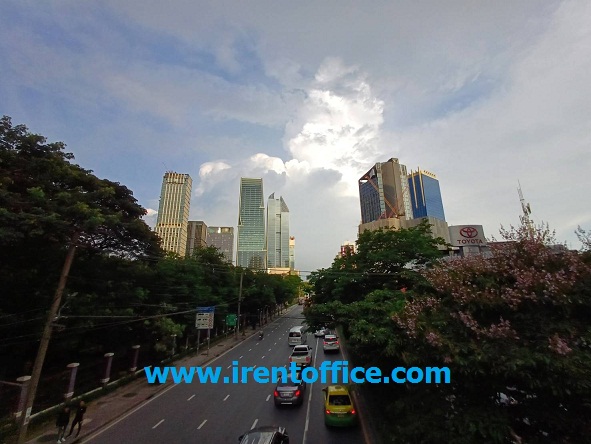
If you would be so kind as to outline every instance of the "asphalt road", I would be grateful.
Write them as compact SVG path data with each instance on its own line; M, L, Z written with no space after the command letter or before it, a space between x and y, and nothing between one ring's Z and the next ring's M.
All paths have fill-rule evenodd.
M237 443L240 435L252 428L264 425L278 425L286 427L291 443L314 444L360 444L365 442L362 427L331 429L325 427L323 417L323 400L322 385L318 382L307 385L303 406L275 407L273 400L274 383L261 384L250 380L247 384L199 384L199 382L175 384L101 431L83 441L95 444L121 442L132 444L165 443ZM288 331L291 327L302 324L301 307L296 306L264 328L265 336L261 341L256 334L210 363L210 367L222 367L222 376L231 376L233 361L238 361L239 366L285 366L292 348L287 344ZM342 354L324 355L321 341L308 334L308 344L313 346L314 364L317 369L324 360L343 360Z

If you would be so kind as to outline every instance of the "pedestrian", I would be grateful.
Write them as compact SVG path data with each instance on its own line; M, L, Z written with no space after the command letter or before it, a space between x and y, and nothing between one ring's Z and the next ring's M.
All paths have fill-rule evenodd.
M70 419L70 408L65 404L58 414L56 422L56 427L58 428L57 441L59 443L63 443L66 439L65 435Z
M83 418L87 408L85 402L81 400L76 410L74 419L72 423L68 437L72 435L75 425L78 425L76 437L80 434Z

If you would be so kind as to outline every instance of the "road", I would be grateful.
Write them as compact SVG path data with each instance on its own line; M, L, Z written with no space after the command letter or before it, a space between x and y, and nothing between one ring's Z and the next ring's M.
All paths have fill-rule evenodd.
M273 401L274 383L260 384L251 380L248 384L198 384L175 384L106 428L83 441L96 444L118 442L144 444L161 442L172 443L237 443L239 436L253 427L265 425L278 425L286 427L292 444L361 444L365 442L362 427L338 429L326 429L323 419L323 396L321 383L308 384L303 406L276 408ZM210 367L222 367L222 376L231 376L232 361L239 361L239 366L266 367L286 365L291 348L287 343L287 335L290 328L302 324L301 307L296 306L266 326L264 339L260 340L256 335L248 339L210 363ZM308 344L312 346L315 357L314 361L316 368L325 360L342 360L342 354L324 355L321 342L309 333Z

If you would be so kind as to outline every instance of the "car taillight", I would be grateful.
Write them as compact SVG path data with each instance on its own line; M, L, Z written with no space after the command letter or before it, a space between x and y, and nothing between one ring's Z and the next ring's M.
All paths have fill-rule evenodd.
M295 396L298 397L299 397L301 393L300 390L298 390L295 392Z
M325 413L330 415L331 413L331 411L327 409L325 412L327 412Z
M291 355L289 358L289 362L292 362L292 358Z
M274 396L277 397L279 397L279 394L277 390L274 391Z
M309 363L311 359L310 357L306 357L306 362L308 362Z
M354 415L356 414L356 412L353 408L353 410L351 410L351 414Z

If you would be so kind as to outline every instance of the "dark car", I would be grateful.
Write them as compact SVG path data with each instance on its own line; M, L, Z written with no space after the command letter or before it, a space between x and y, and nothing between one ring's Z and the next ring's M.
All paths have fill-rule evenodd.
M250 430L246 433L238 438L240 444L289 444L289 438L286 430L284 427L272 426L262 426Z
M279 382L274 391L274 401L276 406L287 405L300 405L303 403L305 388L306 390L306 383L301 380L301 374L297 372L296 378L300 382L292 382L290 378L285 382Z

